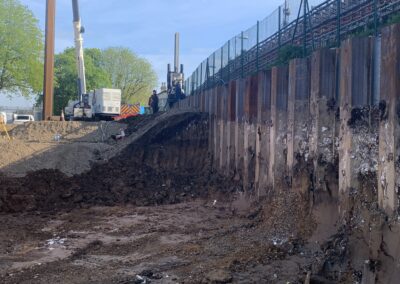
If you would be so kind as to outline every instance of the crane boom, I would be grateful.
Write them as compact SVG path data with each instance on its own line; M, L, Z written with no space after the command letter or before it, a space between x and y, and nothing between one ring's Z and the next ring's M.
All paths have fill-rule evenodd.
M73 21L75 41L75 47L77 63L78 77L78 87L79 101L82 102L84 94L86 94L86 84L85 69L84 58L83 43L83 39L82 34L84 33L84 29L81 24L81 20L80 16L78 0L72 0L73 14Z

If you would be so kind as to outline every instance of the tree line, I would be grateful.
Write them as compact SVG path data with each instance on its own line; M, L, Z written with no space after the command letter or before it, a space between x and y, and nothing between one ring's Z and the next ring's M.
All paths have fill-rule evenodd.
M44 38L43 33L39 27L39 21L27 7L23 5L17 0L0 0L0 96L15 97L13 96L35 97L39 104L42 100L44 54ZM146 103L151 91L157 84L157 76L151 64L145 59L140 57L128 48L120 47L111 47L103 50L94 48L84 49L87 85L89 91L99 88L117 88L122 90L123 103ZM77 99L78 90L75 52L74 48L68 48L55 56L54 109L55 114L59 114L69 101Z

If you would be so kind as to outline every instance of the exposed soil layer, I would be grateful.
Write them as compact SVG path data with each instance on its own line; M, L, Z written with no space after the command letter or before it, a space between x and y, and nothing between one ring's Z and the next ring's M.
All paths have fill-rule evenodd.
M19 178L0 175L0 283L268 283L396 283L400 276L399 218L390 218L378 209L376 177L371 170L359 172L360 187L349 192L347 211L341 210L338 189L331 184L337 184L337 160L333 159L330 163L319 161L326 169L324 176L325 187L308 186L308 190L271 192L262 200L251 203L241 191L242 186L234 181L218 176L209 156L209 124L207 115L187 112L125 120L127 138L115 145L122 150L109 160L98 160L89 171L70 177L58 170L40 170ZM312 181L314 172L310 163L299 163L296 168L296 175L302 174Z
M176 115L162 121L151 128L128 146L118 155L103 163L96 163L91 170L80 175L69 177L57 170L43 170L29 173L26 177L18 178L11 178L4 176L0 176L0 212L17 212L38 210L45 211L50 211L58 209L73 208L85 205L112 205L129 203L137 205L149 205L177 203L187 198L205 196L211 191L223 192L227 187L225 182L210 170L207 139L208 135L208 127L207 116L191 113L185 113ZM138 125L131 123L127 130L129 134L133 133Z
M126 147L161 120L174 114L167 113L157 116L141 116L135 117L119 122L33 122L15 126L9 125L6 126L13 129L9 131L12 141L8 141L3 134L0 138L0 173L10 176L19 177L25 176L29 172L41 170L58 170L67 175L71 176L85 172L90 170L93 164L100 162L104 163L121 152ZM121 128L124 129L128 136L125 140L117 143L111 139L111 135L119 133Z
M77 121L67 122L41 121L39 122L31 122L21 125L16 126L10 131L10 135L15 139L33 142L49 142L53 141L56 134L60 135L63 141L86 142L102 142L108 139L109 135L117 132L121 128L126 128L124 124L113 122L79 122Z

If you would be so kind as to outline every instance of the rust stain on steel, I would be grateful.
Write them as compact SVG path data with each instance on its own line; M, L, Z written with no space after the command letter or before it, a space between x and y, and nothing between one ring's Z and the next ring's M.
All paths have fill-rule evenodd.
M244 108L244 113L246 121L250 122L251 123L255 122L257 117L257 110L258 88L258 75L253 76L249 77L245 80L245 87Z
M228 106L228 120L233 122L236 121L236 81L231 81L229 85L229 89Z
M43 101L43 120L50 120L53 114L53 103L54 81L54 63L55 29L55 16L56 0L47 0L46 11L46 29L45 52L44 80Z

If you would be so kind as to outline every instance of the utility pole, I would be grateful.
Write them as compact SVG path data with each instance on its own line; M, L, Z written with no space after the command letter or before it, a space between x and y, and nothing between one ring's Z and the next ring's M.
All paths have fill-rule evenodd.
M43 120L50 120L53 114L53 109L54 79L54 61L55 39L55 12L56 0L47 0L46 5L46 18L45 41L45 58L44 73L43 96Z

